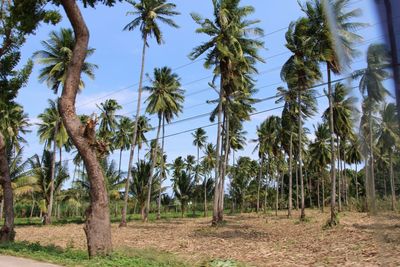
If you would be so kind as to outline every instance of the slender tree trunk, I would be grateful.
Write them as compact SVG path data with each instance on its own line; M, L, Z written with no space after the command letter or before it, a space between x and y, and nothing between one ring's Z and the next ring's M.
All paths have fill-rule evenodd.
M359 200L359 196L358 181L358 171L357 169L358 165L356 162L355 167L355 183L356 197L357 203Z
M230 141L229 122L229 112L227 112L226 107L224 111L225 117L224 115L225 121L225 142L224 155L224 159L222 169L222 174L220 180L220 196L219 203L218 220L221 224L223 222L224 208L224 191L225 179L227 167L229 160Z
M46 215L45 213L45 217L44 224L51 224L52 222L52 210L54 198L54 184L55 176L56 158L57 144L56 139L58 132L59 123L58 121L55 127L55 130L53 138L53 150L51 162L51 168L50 187L50 196Z
M35 205L35 201L33 191L32 193L32 205L31 207L30 218L34 217L33 216L33 214ZM1 216L0 219L1 221Z
M208 176L204 175L204 180L205 178L204 183L204 217L207 217L207 177Z
M299 208L299 196L298 191L299 193L298 186L299 188L298 177L298 163L296 159L295 164L295 171L296 187L296 210L300 209Z
M4 219L4 223L0 230L0 243L13 242L15 237L14 224L14 216L13 197L13 193L11 180L9 171L9 167L7 157L6 144L3 136L0 132L0 184L2 188L3 192L3 197L1 203L4 208Z
M137 139L138 121L139 121L141 105L142 92L144 72L145 62L146 49L147 39L147 35L145 35L143 41L142 53L141 66L141 70L139 80L137 105L136 114L133 132L131 143L130 153L128 165L128 170L126 182L125 187L124 200L124 204L123 206L121 222L119 226L122 227L126 227L127 223L126 222L129 194L129 185L131 177L131 170L133 165L134 151L136 145Z
M214 226L218 225L218 215L219 191L219 186L220 180L219 182L220 168L220 156L221 138L222 116L222 111L223 89L223 77L221 74L221 82L219 95L218 114L217 116L218 118L217 133L216 152L215 177L215 186L214 193L213 208L213 212L212 225Z
M292 207L293 203L292 202L292 150L293 142L292 133L290 133L290 140L289 157L289 185L288 202L288 217L290 218L292 215Z
M321 209L320 198L320 181L321 180L317 179L317 201L318 209Z
M260 164L258 179L257 197L257 201L256 212L257 213L259 212L260 202L260 193L261 187L262 173L262 169L264 161L264 155L261 155Z
M298 95L299 114L298 118L299 130L298 132L299 136L299 153L298 157L299 163L299 174L300 178L301 196L301 212L300 219L303 220L305 219L305 199L304 184L304 180L302 170L302 163L303 165L302 158L302 130L303 130L301 114L301 94L299 90Z
M280 200L281 198L280 205L280 209L282 209L282 204L284 200L284 172L282 172L281 179L281 189Z
M369 185L370 187L370 205L371 212L372 214L376 214L376 205L375 188L375 184L374 165L373 144L373 140L372 121L372 115L370 110L369 113L369 133L370 153L370 177L369 175L370 181Z
M0 220L4 219L3 218L3 213L4 205L3 196L1 196L0 201Z
M276 181L276 197L275 202L276 200L275 205L275 215L278 216L279 200L279 177ZM282 173L281 175L283 175Z
M59 108L62 119L67 131L83 160L87 169L90 185L90 205L86 212L86 221L84 229L86 234L89 257L93 257L99 255L109 255L112 251L111 232L108 197L103 172L98 160L95 148L96 144L94 128L96 123L92 121L85 126L84 128L76 114L75 103L77 92L79 87L81 70L85 59L88 46L89 32L87 28L78 6L74 0L61 0L61 3L73 27L75 35L75 44L66 77L61 97L59 101ZM89 132L89 135L84 134Z
M150 209L151 199L152 184L153 182L154 170L156 166L157 161L158 147L158 142L160 135L162 116L159 116L159 121L157 131L155 146L153 149L151 157L151 161L150 172L148 183L148 187L147 198L145 209L145 216L144 221L147 222Z
M335 161L336 163L335 154L334 129L333 108L332 93L331 74L330 65L327 61L327 67L328 87L329 109L329 127L331 138L330 136L331 154L331 168L330 172L331 184L331 197L330 204L331 208L330 225L333 226L338 224L336 208L336 178ZM323 202L324 204L324 199Z
M341 160L340 149L340 138L338 135L337 140L337 149L338 155L337 166L338 170L337 174L338 186L338 211L340 212L342 211L341 190L341 171L340 164Z
M162 136L161 155L161 159L160 178L160 186L157 206L157 220L161 219L161 199L162 183L164 178L164 146L165 128L165 118L163 113L162 118Z
M306 185L307 184L308 184L309 198L309 205L311 209L313 207L312 200L312 188L311 177L309 177L307 172L305 172Z
M390 175L391 193L391 198L392 210L395 211L396 209L396 200L395 187L393 171L393 165L392 152L390 149L389 153L389 157L390 171Z
M118 173L120 176L121 172L121 168L122 156L123 148L120 148L119 159L119 164Z
M343 154L343 173L344 189L345 204L348 208L349 201L348 203L348 190L349 188L346 173L346 154L345 149L344 147Z

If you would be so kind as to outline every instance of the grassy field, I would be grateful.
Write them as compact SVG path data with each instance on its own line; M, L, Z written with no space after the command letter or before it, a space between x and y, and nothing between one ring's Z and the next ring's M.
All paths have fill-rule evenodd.
M69 266L222 266L226 267L237 266L242 262L251 266L291 266L299 265L308 266L343 265L356 266L400 266L400 215L396 213L383 213L376 217L370 217L366 213L348 212L340 212L340 225L332 229L324 229L330 213L321 213L316 210L306 210L307 218L306 222L299 222L296 211L292 219L287 219L285 211L278 212L278 217L270 214L247 214L226 216L226 224L217 228L210 227L210 218L170 218L144 223L139 220L131 220L126 228L118 228L118 223L112 224L112 238L116 253L110 257L89 261L85 252L86 242L82 225L73 223L47 226L17 226L16 244L0 248L0 253L29 257Z

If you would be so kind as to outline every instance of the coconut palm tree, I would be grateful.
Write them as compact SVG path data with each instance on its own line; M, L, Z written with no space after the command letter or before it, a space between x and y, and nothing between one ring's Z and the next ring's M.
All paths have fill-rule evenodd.
M39 114L38 118L42 121L37 125L39 126L38 131L39 138L41 143L46 143L45 148L50 149L51 145L53 145L52 158L51 176L50 185L50 198L48 202L47 212L45 218L45 223L50 225L51 221L53 202L54 186L56 159L56 151L58 147L60 154L60 158L59 167L62 167L62 149L68 142L68 135L61 118L58 107L57 101L49 100L48 101L50 107L46 108L44 112Z
M175 116L182 112L184 99L184 90L181 88L180 79L177 74L173 73L171 69L167 67L161 68L154 68L154 78L149 78L152 84L151 86L146 86L144 89L150 92L150 96L145 100L148 104L146 110L150 114L157 114L159 120L158 124L157 133L155 141L156 145L151 158L152 166L149 178L149 187L151 188L154 170L156 163L156 159L158 144L158 140L160 137L160 131L164 126L164 122L170 123ZM150 204L150 189L145 214L145 220L147 220ZM163 129L162 148L164 143L164 131ZM160 154L164 154L162 150Z
M101 104L96 106L100 109L100 122L98 132L99 139L104 141L112 152L114 147L112 140L114 136L114 132L116 131L118 123L117 120L119 116L115 114L117 111L122 109L122 106L118 104L117 100L112 99L108 99L103 103L99 103Z
M331 157L329 145L329 141L330 135L329 128L327 122L322 124L317 124L315 128L315 140L309 146L309 150L310 158L316 168L317 173L319 178L322 182L322 202L321 209L324 213L325 201L325 185L323 176L323 172L327 166L330 162L330 157Z
M143 144L144 144L148 145L148 141L145 135L145 134L153 129L150 123L149 122L149 118L148 118L145 116L140 116L138 121L137 136L137 144L136 142L138 153L137 152L138 163L140 158L140 157L139 153L143 146Z
M142 37L143 43L141 64L141 68L138 87L138 94L136 114L135 118L136 118L133 131L131 144L130 155L128 165L128 175L126 183L125 191L124 206L120 226L122 227L126 226L126 213L128 197L129 182L133 161L135 144L137 144L138 126L138 118L140 117L141 103L144 73L146 49L149 46L148 39L154 36L158 44L160 45L164 42L159 23L164 23L174 28L178 28L178 25L169 17L172 17L180 14L179 12L175 11L176 5L165 0L140 0L138 3L131 0L126 1L133 7L133 11L127 12L127 15L131 15L135 18L123 28L125 30L132 31L139 27Z
M75 45L75 38L72 29L62 28L58 32L54 31L50 32L48 40L40 42L44 49L35 52L33 56L37 59L39 64L46 66L39 71L39 82L46 82L47 86L57 95L60 85L64 85L69 64L71 63L72 52ZM81 72L91 79L94 79L94 70L98 68L98 66L92 63L84 62ZM86 53L86 57L90 56L94 53L95 49L89 47ZM81 79L79 86L81 90L84 86L84 82Z
M347 156L347 161L351 164L355 164L355 177L354 181L355 185L355 191L357 203L359 200L359 192L358 171L358 164L360 164L362 160L361 147L360 141L358 136L356 136L352 139L350 139L350 143L348 147Z
M175 196L178 198L181 204L181 217L183 218L185 213L187 204L188 202L192 197L195 185L195 182L192 175L187 171L182 170L179 172L176 170L174 170L173 178L172 180L173 184L173 188Z
M213 0L213 19L204 19L199 14L193 13L191 15L195 22L200 26L196 31L208 35L212 39L193 49L190 55L190 59L196 59L207 52L204 65L207 68L213 67L216 75L220 76L220 85L218 101L218 120L216 150L216 158L215 179L216 189L214 192L214 203L212 224L216 225L223 220L224 176L228 159L229 151L229 130L224 132L225 143L223 148L225 155L220 160L222 129L230 129L229 124L229 117L228 104L236 97L246 91L252 82L248 74L257 72L254 63L258 61L264 62L258 54L258 49L263 46L263 42L259 40L250 38L253 36L262 36L263 32L260 28L253 26L259 22L258 20L249 20L245 18L254 12L254 8L250 6L239 6L240 0ZM215 89L214 81L216 76L211 86ZM224 116L224 123L222 123L222 116Z
M368 137L368 145L369 163L368 187L369 199L371 211L374 213L376 210L375 203L374 154L373 152L374 148L373 144L374 138L373 123L373 115L378 106L385 98L389 94L388 90L384 87L383 81L389 77L389 72L384 68L388 66L390 60L388 52L384 45L380 44L374 44L369 46L367 53L367 68L357 71L352 75L356 78L360 77L359 89L364 98L363 105L363 114L361 121L363 131L365 139Z
M196 146L197 150L197 163L195 179L197 183L198 180L198 175L200 164L200 150L205 146L207 142L207 138L208 138L204 129L202 128L198 128L193 134L192 132L193 141L193 145Z
M127 117L123 116L118 120L117 127L112 143L113 142L115 148L119 148L120 149L119 158L118 168L118 172L121 173L122 152L129 149L131 145L130 140L131 142L131 137L133 129L133 124L132 120Z
M382 152L387 153L389 158L389 172L391 188L392 200L392 210L396 210L396 199L394 178L393 169L393 156L395 148L400 144L400 134L398 122L397 112L396 105L393 103L383 105L380 111L381 119L378 130L378 144L380 144Z
M301 219L305 219L304 186L302 167L302 150L303 114L305 115L304 119L313 115L316 111L315 90L310 88L313 84L321 78L321 74L319 70L318 63L313 56L313 52L309 46L309 42L307 37L309 21L307 18L303 18L291 23L286 34L286 46L293 54L284 64L281 71L281 78L287 83L289 88L297 92L298 122L298 137L299 146L298 161L301 192ZM304 97L305 108L304 113L302 107L303 99Z
M351 21L362 13L360 9L346 10L350 0L331 0L325 1L311 0L300 6L309 19L310 35L310 45L319 61L326 63L327 73L328 93L330 113L329 126L331 133L331 190L331 214L330 225L332 226L338 223L336 211L336 186L335 149L332 95L332 83L331 76L332 72L336 74L340 73L346 68L357 53L353 45L363 39L360 35L355 34L355 30L367 26L367 24Z

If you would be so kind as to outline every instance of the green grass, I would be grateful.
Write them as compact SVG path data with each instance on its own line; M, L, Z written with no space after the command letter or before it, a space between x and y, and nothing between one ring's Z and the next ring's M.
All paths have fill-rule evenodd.
M97 257L93 259L89 259L86 251L79 250L65 249L66 250L53 246L42 246L36 243L17 242L15 243L4 244L0 245L0 254L30 258L35 260L48 262L65 266L114 266L116 267L121 266L143 267L141 266L158 267L193 266L192 264L189 265L185 262L177 259L174 255L162 252L151 250L139 250L127 249L114 252L111 256L105 257Z

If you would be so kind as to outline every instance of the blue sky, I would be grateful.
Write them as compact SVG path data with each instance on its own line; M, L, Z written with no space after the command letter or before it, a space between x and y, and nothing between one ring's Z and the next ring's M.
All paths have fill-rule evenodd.
M94 9L81 9L90 31L90 46L96 49L95 54L87 60L100 66L94 80L85 79L86 87L77 98L77 109L79 114L98 112L96 105L108 98L116 99L124 108L118 113L132 117L136 106L137 92L137 84L139 77L142 42L139 31L129 32L121 30L133 18L125 15L130 7L125 3L120 3L111 8L99 5ZM208 86L212 73L203 67L203 61L190 62L188 55L194 47L207 40L206 36L194 33L197 26L190 17L190 13L194 11L206 17L211 17L211 1L201 0L173 0L181 14L174 19L181 28L174 29L162 27L165 43L159 47L153 39L149 41L150 46L147 52L145 73L151 73L155 67L170 66L181 78L181 82L187 94L183 112L177 120L212 111L213 107L205 102L217 97L216 93ZM261 75L256 76L258 92L256 97L261 98L275 95L277 86L284 86L279 75L282 64L289 58L290 54L286 48L284 36L289 23L303 15L296 0L267 1L263 0L243 0L241 5L253 5L256 11L251 18L261 20L259 26L265 30L266 35L264 38L266 50L260 51L267 63L257 65ZM380 29L380 20L373 11L373 0L352 0L349 8L362 8L363 14L358 21L369 23L370 27L358 31L365 41L357 45L361 55L352 63L352 70L365 67L365 52L369 44L384 41ZM19 94L18 102L23 105L33 124L38 122L37 115L47 107L47 99L56 97L52 91L38 81L38 71L42 67L36 64L28 84ZM179 156L196 155L196 149L192 144L191 132L165 139L168 162ZM32 53L42 48L39 41L47 39L50 31L57 30L61 27L71 27L62 10L63 21L55 26L42 25L35 36L30 36L23 50L23 62L32 57ZM174 124L166 127L166 135L172 134L210 124L207 116L197 119ZM256 128L268 115L280 115L281 109L254 115L250 122L244 123L248 141L254 138ZM39 142L36 132L37 127L32 125L32 133L26 136L28 143L25 149L25 156L42 153L43 147ZM319 113L305 124L312 130L312 125L320 120L321 112L327 108L326 98L318 98ZM280 107L272 100L256 104L257 111ZM255 157L252 153L255 144L249 142L246 149L235 156L245 155ZM207 141L215 143L216 126L206 128L209 137ZM123 156L123 167L127 169L128 151ZM151 124L156 127L157 120L152 116ZM153 138L156 132L150 132L147 138ZM324 87L318 87L317 91L322 94ZM73 156L65 154L64 159L69 159ZM349 82L351 86L357 86L357 82ZM354 95L358 97L358 90L354 89ZM74 170L70 163L70 171ZM113 158L117 159L117 153Z

